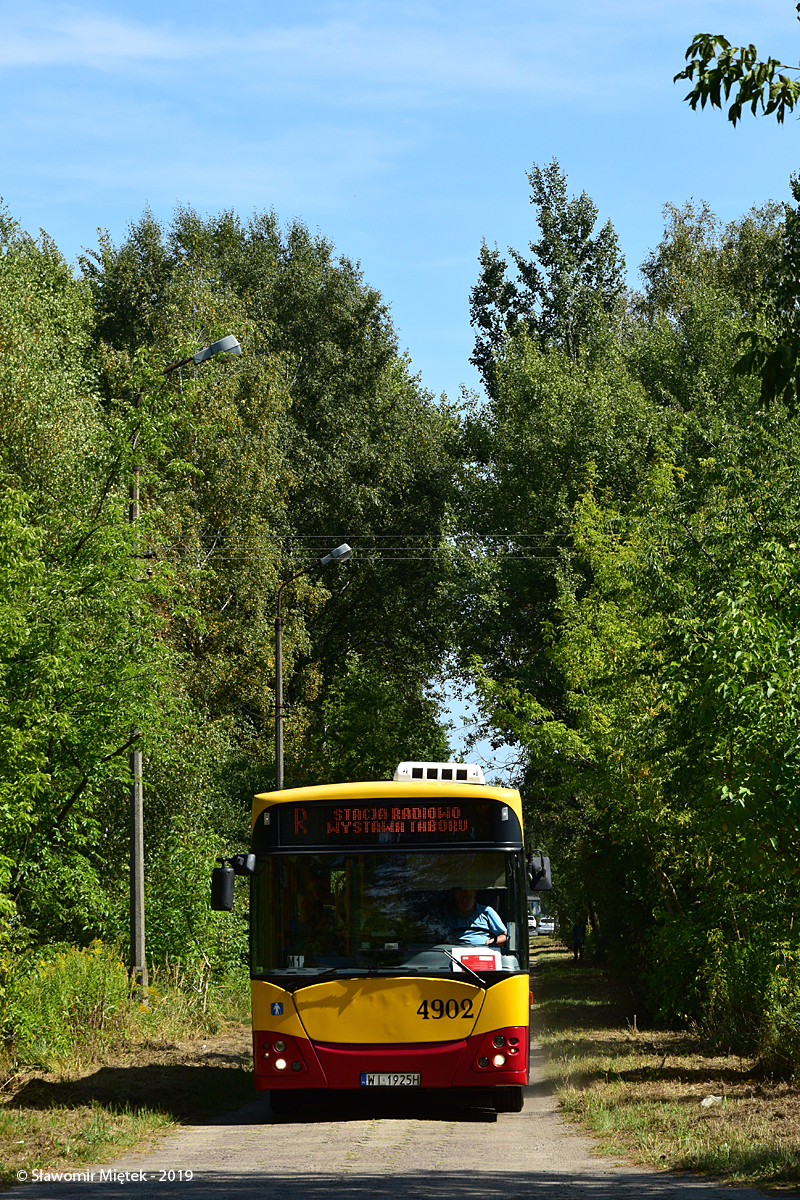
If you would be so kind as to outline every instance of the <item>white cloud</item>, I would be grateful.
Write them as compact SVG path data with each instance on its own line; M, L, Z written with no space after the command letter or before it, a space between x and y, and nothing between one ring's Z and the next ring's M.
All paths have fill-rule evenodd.
M23 12L18 9L4 17L3 35L0 41L0 67L64 66L89 67L106 70L115 68L124 60L142 61L167 60L191 57L195 52L191 46L161 25L142 25L119 19L78 12L60 7L34 5Z
M341 3L314 20L271 19L269 6L260 21L214 25L193 15L188 4L178 1L167 20L107 15L86 7L40 4L23 9L7 5L0 44L0 68L74 67L114 73L198 63L208 78L243 75L266 91L279 86L335 86L337 103L376 103L405 106L466 94L575 95L610 95L632 88L646 89L654 85L651 77L624 48L647 32L667 38L680 30L685 45L700 18L723 21L722 5L713 0L694 5L642 0L569 0L559 5L512 1L501 7L471 0L459 4ZM762 21L775 7L771 0L757 7ZM745 5L728 4L728 18Z
M364 125L343 127L319 118L292 129L234 129L209 137L190 115L165 97L110 98L99 113L91 91L52 89L38 97L39 104L26 106L14 123L15 137L38 150L25 166L28 179L38 179L63 202L87 202L99 193L126 192L164 207L200 195L209 207L229 205L232 197L252 196L253 208L269 207L278 198L297 212L311 207L333 210L346 206L354 189L397 169L397 162L409 148L408 137L399 132L388 133ZM41 153L45 144L55 149L57 145L70 145L70 154ZM6 152L10 148L7 133L0 141Z

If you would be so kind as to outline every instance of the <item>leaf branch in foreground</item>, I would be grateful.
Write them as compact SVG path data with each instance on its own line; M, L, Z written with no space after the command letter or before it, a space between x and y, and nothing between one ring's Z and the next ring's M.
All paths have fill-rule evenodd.
M765 115L775 114L779 123L783 123L786 113L793 110L800 96L800 81L778 71L800 71L775 59L759 60L755 46L734 47L721 35L697 34L686 52L687 65L684 70L674 76L674 83L681 79L696 80L692 89L684 98L695 111L699 103L704 108L707 102L721 109L724 95L726 104L733 91L733 100L728 110L728 119L735 126L741 118L743 108L749 105L754 116L760 107Z

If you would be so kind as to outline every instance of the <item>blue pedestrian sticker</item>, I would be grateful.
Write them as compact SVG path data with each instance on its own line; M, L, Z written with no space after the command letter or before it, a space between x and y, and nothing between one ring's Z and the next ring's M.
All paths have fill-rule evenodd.
M271 1004L271 1015L283 1015L284 1008L282 1002L275 1002Z

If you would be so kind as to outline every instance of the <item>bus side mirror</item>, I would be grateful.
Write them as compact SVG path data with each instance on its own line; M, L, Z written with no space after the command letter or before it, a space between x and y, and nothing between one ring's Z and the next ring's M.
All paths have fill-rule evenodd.
M224 911L229 912L233 910L234 885L234 875L254 875L256 868L256 855L252 853L238 854L226 859L222 857L216 859L220 865L212 870L211 901L211 909L215 911Z
M254 875L256 867L256 855L252 853L234 855L228 860L232 868L235 875Z
M222 911L229 912L233 910L234 902L234 870L230 867L224 865L224 860L219 859L223 865L216 867L212 870L211 890L211 909L215 911Z
M552 890L552 883L550 859L539 852L535 852L531 857L528 863L528 878L530 891L538 891Z

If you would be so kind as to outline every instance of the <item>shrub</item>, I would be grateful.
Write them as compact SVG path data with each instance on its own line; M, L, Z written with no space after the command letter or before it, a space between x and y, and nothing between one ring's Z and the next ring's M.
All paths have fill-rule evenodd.
M706 986L703 977L703 965L708 956L707 932L684 922L671 922L654 927L640 952L640 962L637 966L646 983L646 1001L648 1009L656 1022L681 1026L701 1021L706 997Z
M76 1056L81 1051L92 1056L99 1042L122 1035L129 999L128 975L118 952L98 942L86 949L64 946L47 947L38 951L26 968L23 964L11 977L8 988L5 1020L15 1057L19 1063L46 1065L52 1061Z
M95 941L87 948L54 946L41 950L20 966L10 979L3 1016L4 1032L15 1061L21 1065L37 1065L46 1068L62 1062L95 1061L117 1049L142 1041L186 1038L201 1032L213 1033L228 1019L247 1019L249 993L245 971L214 979L208 960L186 965L179 960L154 966L150 972L149 1005L139 1003L118 949Z
M708 936L708 955L703 971L706 999L701 1023L704 1033L718 1046L743 1054L756 1054L763 1042L764 1033L774 1001L775 950L768 937L755 932L747 939L735 940L725 936L720 930L711 930Z

